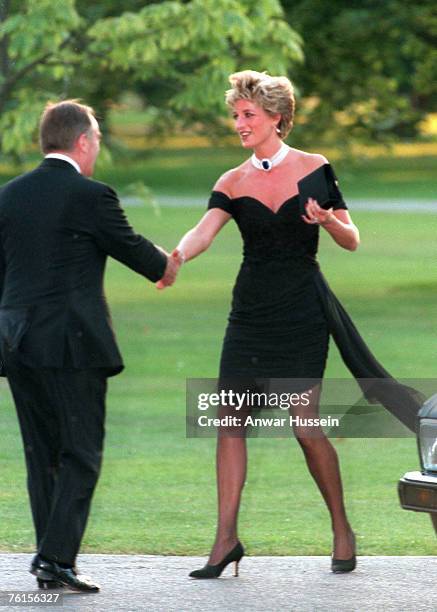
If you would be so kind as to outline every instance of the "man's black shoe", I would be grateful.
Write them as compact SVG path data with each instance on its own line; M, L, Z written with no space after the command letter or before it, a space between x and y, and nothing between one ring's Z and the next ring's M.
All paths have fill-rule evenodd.
M37 578L37 585L39 589L48 590L59 589L63 587L63 585L57 581L53 580L44 580L40 578Z
M61 585L76 591L85 592L99 592L100 586L92 581L89 577L77 574L76 568L63 568L56 562L44 560L37 554L32 561L30 571L34 575L43 582L50 582L55 581Z
M45 579L37 577L37 584L38 588L45 590L50 590L55 589L62 588L63 585L57 581L52 579ZM36 571L38 567L39 559L41 558L37 555L32 559L30 572L36 576Z

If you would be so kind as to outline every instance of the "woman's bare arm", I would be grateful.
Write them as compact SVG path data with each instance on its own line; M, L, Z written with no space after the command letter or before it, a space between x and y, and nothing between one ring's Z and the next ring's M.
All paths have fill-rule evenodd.
M199 223L184 235L177 246L177 250L181 253L186 261L192 259L208 249L216 235L232 216L219 208L214 208L206 212Z
M197 256L208 248L219 231L227 222L232 216L217 207L206 212L198 224L190 230L183 236L178 245L171 255L182 262L192 259ZM157 289L164 289L170 285L161 279L156 283Z

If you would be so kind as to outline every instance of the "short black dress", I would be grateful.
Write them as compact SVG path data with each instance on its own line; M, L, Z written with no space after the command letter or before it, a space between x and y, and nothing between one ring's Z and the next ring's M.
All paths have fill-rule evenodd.
M301 218L298 195L287 199L276 213L254 197L244 196L231 199L222 192L213 191L208 208L219 208L232 215L237 224L243 239L243 259L233 291L232 305L223 345L220 368L220 378L249 377L311 379L323 377L328 350L329 334L327 322L314 280L319 270L316 258L319 235L319 225L307 225ZM334 209L347 208L343 200L333 204Z
M301 217L298 194L286 200L275 213L262 202L251 196L232 198L219 191L213 191L207 209L219 208L232 215L239 228L243 241L243 259L233 291L232 305L223 344L220 365L220 381L240 381L277 378L294 380L298 386L307 379L320 380L323 376L327 358L330 335L334 338L343 360L356 379L368 401L382 404L410 429L415 430L417 413L425 399L418 392L397 382L375 358L365 343L348 315L329 287L320 271L316 258L319 238L319 226L306 224ZM339 192L337 201L330 202L334 210L348 209Z

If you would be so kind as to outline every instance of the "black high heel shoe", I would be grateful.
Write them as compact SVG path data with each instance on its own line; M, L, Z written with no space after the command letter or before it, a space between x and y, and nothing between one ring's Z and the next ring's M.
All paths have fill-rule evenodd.
M337 573L344 573L353 571L356 567L356 556L354 555L346 560L332 558L331 563L331 568L332 572Z
M348 559L337 559L332 556L331 563L331 568L332 572L337 573L345 573L353 571L356 567L356 556L355 554ZM353 538L354 548L355 546L355 536L353 533Z
M195 578L218 578L228 564L234 562L234 576L238 576L238 565L241 559L244 555L244 548L239 541L234 548L225 556L221 562L215 565L206 564L203 568L191 572L188 576Z

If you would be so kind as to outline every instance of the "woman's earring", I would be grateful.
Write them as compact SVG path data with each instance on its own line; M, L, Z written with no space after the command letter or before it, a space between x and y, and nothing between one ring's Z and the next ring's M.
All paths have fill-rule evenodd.
M279 135L281 132L281 131L279 127L276 127L276 131Z

